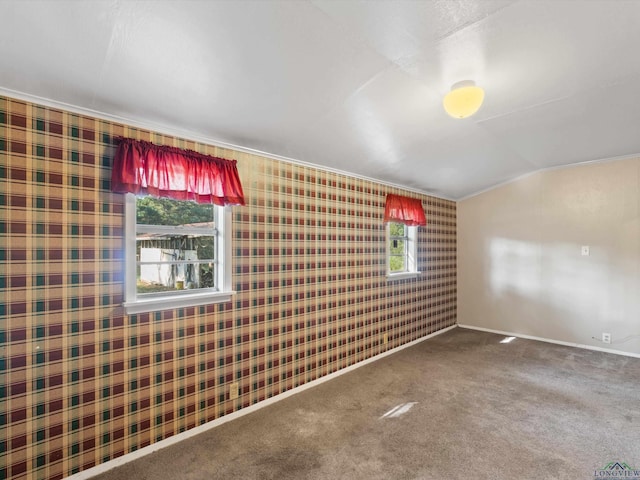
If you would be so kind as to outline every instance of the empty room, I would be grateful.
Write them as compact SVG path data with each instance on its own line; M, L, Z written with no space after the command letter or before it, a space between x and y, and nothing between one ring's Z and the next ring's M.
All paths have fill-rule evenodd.
M640 479L640 87L640 0L0 0L0 480L309 479Z

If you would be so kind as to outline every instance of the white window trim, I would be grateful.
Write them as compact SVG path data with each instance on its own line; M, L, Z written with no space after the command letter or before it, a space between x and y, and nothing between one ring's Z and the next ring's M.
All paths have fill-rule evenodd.
M389 268L390 266L390 247L389 249L391 235L390 230L390 224L386 223L386 267L387 272L386 277L388 281L414 278L418 276L422 273L417 270L417 251L418 235L417 226L408 226L407 234L408 238L407 243L407 270L402 272L391 272Z
M220 208L219 212L224 218L215 226L218 230L218 248L216 260L218 264L216 284L221 286L222 290L205 289L190 293L168 294L170 295L138 298L136 283L136 195L127 192L125 202L125 300L123 304L126 314L132 314L217 303L228 302L236 292L231 290L232 272L231 257L232 259L231 230L232 213L229 207Z

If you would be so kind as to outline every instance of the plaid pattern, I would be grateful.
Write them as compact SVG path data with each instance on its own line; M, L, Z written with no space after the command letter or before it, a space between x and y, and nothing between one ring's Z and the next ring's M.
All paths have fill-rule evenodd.
M0 97L0 357L0 479L59 479L278 394L448 326L456 322L456 202L409 194L422 200L429 224L419 229L418 265L423 274L418 280L386 281L385 232L382 220L386 193L408 193L369 181L166 136L84 116ZM248 206L233 208L233 279L237 293L229 303L127 316L123 311L123 253L124 197L110 192L109 180L114 138L121 135L237 160ZM229 384L239 383L240 397L229 400Z

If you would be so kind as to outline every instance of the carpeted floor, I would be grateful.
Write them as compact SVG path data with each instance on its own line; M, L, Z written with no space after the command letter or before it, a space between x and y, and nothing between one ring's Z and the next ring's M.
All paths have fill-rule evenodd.
M640 468L640 359L584 350L516 338L509 344L500 343L502 336L457 328L253 413L96 477L101 480L204 479L540 479L593 479L595 471L614 461Z

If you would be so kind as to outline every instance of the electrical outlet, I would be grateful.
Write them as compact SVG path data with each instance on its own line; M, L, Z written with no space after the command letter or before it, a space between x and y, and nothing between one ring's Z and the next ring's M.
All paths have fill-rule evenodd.
M239 384L237 383L231 383L229 387L229 398L230 400L237 399L239 396Z
M386 333L384 333L382 338L382 342L383 344L387 344L388 342L388 334Z
M609 333L602 333L602 342L605 343L610 344L611 342L611 334Z

